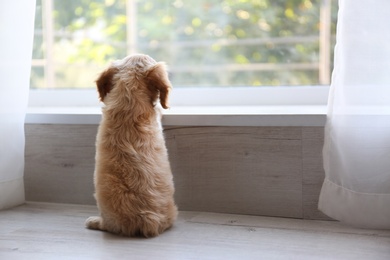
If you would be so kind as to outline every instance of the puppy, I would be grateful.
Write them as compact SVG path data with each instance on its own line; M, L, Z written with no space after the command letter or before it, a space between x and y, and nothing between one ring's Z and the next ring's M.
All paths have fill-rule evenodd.
M147 55L137 54L112 63L110 67L102 73L96 82L101 101L104 103L102 119L97 134L94 180L95 188L95 196L100 213L100 217L89 217L86 221L87 228L100 230L127 236L135 236L154 237L171 227L177 215L177 208L174 202L174 185L161 125L161 108L158 103L158 99L163 108L168 108L168 96L171 86L164 64L156 61Z

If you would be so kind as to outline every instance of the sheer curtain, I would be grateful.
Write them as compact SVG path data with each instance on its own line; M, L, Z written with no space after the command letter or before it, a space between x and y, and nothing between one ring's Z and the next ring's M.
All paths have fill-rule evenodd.
M348 0L340 0L337 33L337 42L335 52L335 63L329 100L329 108L327 122L325 130L324 158L325 180L320 194L319 209L329 216L342 222L364 228L390 228L390 12L390 0L368 0L364 1Z
M18 205L24 202L24 186L23 182L24 162L24 121L29 89L29 81L31 65L33 33L35 10L35 1L30 0L26 1L22 0L0 1L0 33L1 37L0 46L0 91L1 95L0 108L0 208L3 209Z

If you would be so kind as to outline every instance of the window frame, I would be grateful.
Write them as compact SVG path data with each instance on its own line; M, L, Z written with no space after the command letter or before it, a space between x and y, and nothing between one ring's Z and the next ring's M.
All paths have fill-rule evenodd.
M170 95L170 107L197 106L323 106L327 105L329 86L280 86L278 87L219 87L197 88L186 88L174 87ZM29 97L28 107L97 107L103 105L99 100L97 89L31 89Z
M257 127L324 127L326 122L328 92L329 86L315 86L311 87L291 87L245 88L237 89L236 87L212 89L174 89L170 98L170 109L163 111L162 123L164 127L171 126L192 126L234 126ZM25 120L25 124L49 124L98 125L101 120L101 109L102 103L98 101L97 90L89 89L87 90L62 90L56 91L44 90L30 92L30 101Z

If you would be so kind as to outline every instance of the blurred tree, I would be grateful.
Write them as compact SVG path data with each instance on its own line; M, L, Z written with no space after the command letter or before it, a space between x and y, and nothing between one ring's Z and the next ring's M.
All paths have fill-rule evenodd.
M175 86L213 86L236 85L242 86L273 85L318 85L318 69L315 64L319 63L319 17L321 0L171 0L138 1L134 0L71 0L67 1L51 0L54 4L55 52L57 77L61 87L71 87L92 86L91 76L112 60L122 58L128 54L129 45L134 44L138 52L146 53L158 60L166 61L172 70L172 81ZM126 44L127 22L135 22L136 42ZM136 17L126 17L126 4L133 4L136 10ZM332 18L335 22L337 9L333 3ZM36 45L45 44L37 37ZM42 52L39 48L35 47L36 54ZM333 24L332 30L334 35L335 28Z

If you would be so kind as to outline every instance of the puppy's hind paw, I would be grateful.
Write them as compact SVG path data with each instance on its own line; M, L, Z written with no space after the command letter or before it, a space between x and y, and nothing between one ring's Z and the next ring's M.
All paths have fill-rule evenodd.
M88 229L101 230L102 228L101 229L102 224L102 220L101 217L93 216L91 217L90 217L86 220L85 224Z

